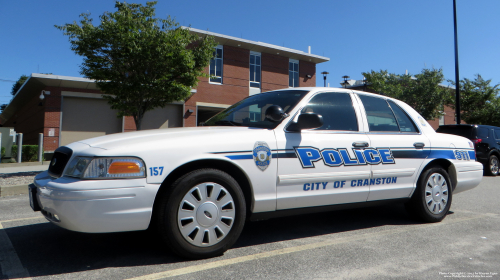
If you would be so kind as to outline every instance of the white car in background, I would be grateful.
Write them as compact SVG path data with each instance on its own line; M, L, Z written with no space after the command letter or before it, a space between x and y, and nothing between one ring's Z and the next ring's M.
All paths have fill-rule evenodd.
M151 130L116 134L79 141L57 149L47 172L38 175L30 192L30 202L34 210L40 210L49 221L66 229L82 232L113 232L143 230L155 224L164 240L176 254L189 258L204 258L220 255L236 242L247 219L256 220L288 215L326 211L347 207L360 207L386 203L404 203L411 214L424 222L439 222L447 215L454 194L476 187L482 179L482 165L476 161L472 141L459 136L439 134L414 110L403 102L377 94L334 88L290 88L251 96L226 109L206 122L202 127Z

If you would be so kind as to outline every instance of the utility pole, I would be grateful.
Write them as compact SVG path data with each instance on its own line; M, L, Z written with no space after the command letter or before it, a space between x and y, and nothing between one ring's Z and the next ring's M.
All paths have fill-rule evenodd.
M459 70L458 53L458 49L457 28L457 21L456 4L456 0L453 0L454 23L454 36L455 58L455 70L456 92L456 105L455 103L456 110L455 115L456 113L456 124L460 124L461 122L460 111L460 98L459 85L460 87L459 80Z

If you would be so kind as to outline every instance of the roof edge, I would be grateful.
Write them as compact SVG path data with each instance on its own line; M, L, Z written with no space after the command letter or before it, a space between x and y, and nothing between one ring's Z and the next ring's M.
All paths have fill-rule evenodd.
M32 72L31 77L35 78L50 79L72 81L91 82L95 82L95 80L90 79L82 77L62 76L61 75L45 74L33 73Z
M291 53L312 58L319 60L323 62L330 61L330 58L322 56L312 54L302 51L294 49L279 46L262 42L260 42L239 38L231 36L203 30L185 26L181 26L181 28L190 30L195 33L203 34L220 38L239 42L253 45L268 48Z

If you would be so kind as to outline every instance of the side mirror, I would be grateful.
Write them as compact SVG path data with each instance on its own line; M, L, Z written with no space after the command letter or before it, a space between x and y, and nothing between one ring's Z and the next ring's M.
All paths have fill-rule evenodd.
M287 116L287 115L279 105L273 105L269 107L268 107L265 112L265 117L273 122L278 122L282 120L283 118Z
M323 118L321 115L313 113L304 113L299 115L297 123L293 123L287 127L288 132L289 131L299 131L305 129L311 129L321 127L323 124Z

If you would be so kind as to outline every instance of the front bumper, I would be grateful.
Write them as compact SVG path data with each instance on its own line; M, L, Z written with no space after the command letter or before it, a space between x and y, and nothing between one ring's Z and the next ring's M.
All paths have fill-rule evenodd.
M154 201L159 188L161 184L147 184L146 178L134 179L90 180L82 180L68 177L54 178L50 177L46 171L36 176L34 182L37 189L35 198L39 203L42 212L47 219L53 223L64 228L75 231L96 233L101 232L113 232L143 230L148 228L151 218Z

